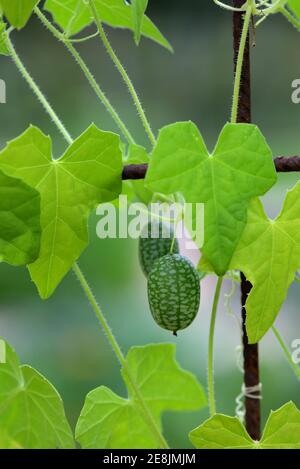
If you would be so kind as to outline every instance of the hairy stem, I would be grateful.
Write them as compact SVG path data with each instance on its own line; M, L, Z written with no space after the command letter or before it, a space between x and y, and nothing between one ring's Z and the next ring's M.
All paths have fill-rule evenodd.
M71 54L80 67L90 85L99 99L105 107L113 119L128 142L129 143L135 143L133 138L127 127L118 114L102 90L87 66L81 56L73 45L69 39L68 39L56 29L41 11L37 6L34 10L38 17L47 29L53 34L55 38L62 42Z
M107 52L123 79L128 88L138 112L138 114L144 127L150 141L152 145L155 145L156 139L152 131L151 127L136 91L130 78L121 62L117 56L110 43L104 29L100 18L99 17L98 12L95 6L94 0L88 0L89 4L97 26L101 39Z
M272 330L274 334L275 338L276 338L284 354L294 373L298 380L299 378L300 380L300 369L298 365L294 362L291 354L287 346L278 329L274 326L272 326Z
M168 445L160 431L152 414L144 400L139 388L133 377L130 369L127 364L126 360L117 341L114 336L100 307L98 304L94 295L78 264L74 264L73 270L80 283L80 284L100 323L117 358L124 370L136 395L136 397L139 402L144 420L148 425L156 439L159 445L159 448L167 449Z
M41 91L36 83L27 70L16 51L10 38L8 33L5 39L6 45L9 51L11 57L16 66L23 77L33 92L41 103L46 112L50 117L69 145L73 142L73 139L56 113L44 95Z
M156 439L160 448L167 449L168 445L161 432L156 422L141 393L139 388L132 375L125 358L118 343L113 334L95 298L95 297L77 263L74 263L73 270L77 277L84 292L96 315L120 364L124 369L140 405L141 413L146 424L148 425ZM65 128L55 112L48 102L47 99L26 70L16 53L8 36L7 37L6 43L13 58L25 79L34 93L39 99L47 112L62 133L68 143L72 145L73 141L72 138Z
M242 32L236 66L235 76L233 97L231 119L231 123L236 123L237 121L238 113L239 97L241 80L245 49L248 35L250 22L253 8L251 2L249 2L246 10Z
M214 339L215 327L217 311L220 295L223 277L219 277L217 283L214 297L212 310L210 324L209 336L208 357L208 396L210 416L216 415L216 405L214 383Z

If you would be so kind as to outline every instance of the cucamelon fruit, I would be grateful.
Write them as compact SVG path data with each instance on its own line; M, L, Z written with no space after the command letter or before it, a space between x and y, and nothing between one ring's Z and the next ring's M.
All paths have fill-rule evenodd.
M178 330L184 329L192 323L196 316L199 308L200 300L200 288L199 275L190 260L178 254L169 254L159 259L154 263L153 267L148 276L148 298L151 312L153 317L157 324L163 328L172 331L176 336Z
M170 253L172 246L174 235L174 231L171 225L169 224L158 221L150 221L143 229L139 241L139 258L141 267L145 275L147 276L151 270L155 261L160 258ZM175 237L172 252L175 253L179 253L179 246L178 241Z

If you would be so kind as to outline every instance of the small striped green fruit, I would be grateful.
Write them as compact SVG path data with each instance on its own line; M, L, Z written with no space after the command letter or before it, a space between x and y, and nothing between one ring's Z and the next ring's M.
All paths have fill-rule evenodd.
M147 277L152 268L155 261L160 258L170 253L174 236L174 231L171 225L158 221L151 221L143 229L139 241L139 258L141 267L146 277ZM179 253L179 247L178 240L175 238L173 246L173 253Z
M196 316L199 308L200 300L200 285L198 272L194 267L190 260L178 254L168 254L155 262L151 271L148 277L148 298L151 312L153 317L157 324L163 328L172 331L176 336L178 330L186 329L192 323Z

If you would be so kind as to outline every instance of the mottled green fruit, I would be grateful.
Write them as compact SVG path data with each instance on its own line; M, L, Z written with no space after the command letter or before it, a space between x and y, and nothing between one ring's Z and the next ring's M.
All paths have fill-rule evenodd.
M163 328L172 331L175 335L178 330L184 329L192 323L196 316L199 308L200 300L200 286L198 273L191 262L186 258L178 254L169 254L157 260L154 264L148 278L148 295L149 303L152 315L157 324Z
M147 224L142 231L139 241L139 256L141 267L145 275L148 276L156 260L170 253L174 236L174 231L171 225L157 221L152 221ZM178 240L175 238L173 246L173 253L179 253L179 247Z

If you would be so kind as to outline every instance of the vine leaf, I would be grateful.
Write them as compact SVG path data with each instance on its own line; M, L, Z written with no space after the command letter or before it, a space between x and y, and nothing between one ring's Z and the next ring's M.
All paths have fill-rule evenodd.
M115 199L119 195L121 188L122 158L119 146L119 138L116 134L100 131L96 126L92 125L71 145L59 160L52 159L51 152L51 139L43 134L38 128L30 127L18 138L8 143L7 147L0 153L0 166L9 174L23 179L26 183L39 190L41 197L41 249L39 257L29 268L31 276L37 287L42 298L48 298L78 258L88 243L87 219L91 211L97 204Z
M289 402L274 412L271 413L268 419L260 442L252 440L245 428L237 417L231 417L221 414L217 414L192 431L189 436L191 441L196 448L203 449L300 449L300 412L293 402Z
M20 180L6 175L0 170L0 260L15 266L25 265L36 260L39 254L40 246L41 229L40 224L40 196L38 192L30 187Z
M267 216L259 199L253 199L248 212L248 222L232 260L230 268L242 270L253 286L246 303L247 318L245 322L250 343L255 343L259 341L272 325L275 320L286 297L289 288L294 279L296 271L300 266L300 184L299 181L292 190L288 191L281 213L275 220L270 220Z
M78 33L93 22L89 5L82 0L47 0L45 4L45 9L51 13L55 21L65 32L69 37ZM126 28L135 31L135 24L131 5L122 0L94 0L95 7L102 22L107 24L112 27L119 28ZM171 51L172 47L166 39L148 17L144 15L141 27L141 34L151 39Z
M160 131L158 140L153 152L146 178L146 186L155 192L160 192L166 194L181 192L188 203L204 203L204 244L202 248L202 252L213 267L217 275L223 275L227 270L234 252L247 221L247 209L251 198L256 195L263 194L276 182L276 174L272 158L272 154L262 134L255 125L245 124L226 124L221 133L212 155L208 152L203 139L197 127L191 121L169 125Z
M102 386L90 392L87 397L76 427L76 438L83 448L96 448L115 449L157 448L157 442L149 428L145 423L142 417L140 405L137 400L125 372L122 368L122 375L128 390L128 399L122 398L106 387ZM175 360L175 346L171 344L157 344L140 347L134 347L129 350L126 360L131 373L144 399L159 427L161 427L160 415L164 410L177 411L194 410L206 406L206 399L203 389L192 374L181 369Z
M18 357L11 347L5 342L6 354L6 362L0 364L0 448L17 448L36 449L59 448L74 448L74 442L72 433L66 418L61 398L53 386L39 373L34 369L26 365L20 366Z
M191 441L196 448L207 449L251 449L253 446L253 441L238 418L220 414L216 414L198 427L190 432L189 437Z
M300 19L300 5L299 0L288 0L287 4L294 14Z
M271 413L265 426L261 441L259 444L259 448L266 449L300 449L300 412L294 403L290 401L277 410Z
M24 27L28 21L32 13L34 7L38 4L40 0L0 0L0 5L2 8L4 14L8 20L11 25L18 29L20 29Z
M132 0L131 3L132 7L132 11L134 28L134 38L137 45L139 44L141 37L142 31L142 27L144 16L145 13L148 5L148 0Z

